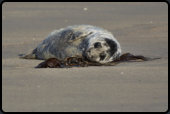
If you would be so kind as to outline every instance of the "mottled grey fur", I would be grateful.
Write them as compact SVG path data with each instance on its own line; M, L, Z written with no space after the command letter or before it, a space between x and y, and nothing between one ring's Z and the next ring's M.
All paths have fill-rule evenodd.
M74 26L69 26L65 28L60 29L53 32L40 44L30 53L24 56L23 57L23 58L32 59L43 59L56 58L62 60L68 57L83 57L89 60L89 61L93 61L101 63L106 63L114 60L120 56L121 50L120 45L118 42L111 33L101 28L89 25L76 25Z

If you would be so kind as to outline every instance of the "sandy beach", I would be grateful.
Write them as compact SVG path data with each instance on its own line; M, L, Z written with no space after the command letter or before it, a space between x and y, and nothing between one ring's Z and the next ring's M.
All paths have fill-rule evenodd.
M18 112L22 111L29 112L41 112L46 111L53 112L64 111L85 112L90 111L94 112L98 111L113 112L124 112L128 111L133 112L165 112L168 108L168 5L163 2L148 3L132 2L127 2L89 3L45 3L5 2L2 6L2 110L6 112ZM122 48L122 53L129 52L138 55L143 55L149 57L161 57L161 59L153 61L141 62L122 63L115 66L101 66L74 68L56 68L52 69L48 68L40 69L33 68L43 61L41 60L28 60L19 58L18 54L26 53L33 49L43 40L47 37L49 33L56 29L59 29L71 25L76 25L79 24L88 24L101 27L111 31L120 43Z

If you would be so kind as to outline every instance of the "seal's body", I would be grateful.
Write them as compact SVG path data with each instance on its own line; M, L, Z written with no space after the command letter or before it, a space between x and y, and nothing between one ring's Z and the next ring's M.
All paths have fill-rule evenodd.
M53 32L40 44L29 54L24 56L23 58L32 59L43 59L56 58L60 60L64 60L65 58L72 57L81 57L86 59L90 61L101 63L107 63L112 61L116 59L120 56L121 52L120 44L118 42L111 33L101 28L89 25L77 25L73 26L69 26L65 28L60 29Z

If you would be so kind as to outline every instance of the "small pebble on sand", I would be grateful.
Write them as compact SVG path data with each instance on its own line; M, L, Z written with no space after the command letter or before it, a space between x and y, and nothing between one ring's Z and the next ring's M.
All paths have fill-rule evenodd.
M83 8L84 12L85 11L89 10L87 8Z
M119 73L122 75L125 73L123 72Z

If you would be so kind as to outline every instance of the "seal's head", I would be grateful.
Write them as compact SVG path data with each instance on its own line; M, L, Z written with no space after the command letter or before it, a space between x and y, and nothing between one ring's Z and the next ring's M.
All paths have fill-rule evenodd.
M121 52L121 50L120 45L116 39L115 40L108 38L104 38L100 39L94 40L90 42L88 47L85 52L85 55L88 60L95 62L102 63L102 64L107 63L113 61L119 57Z

